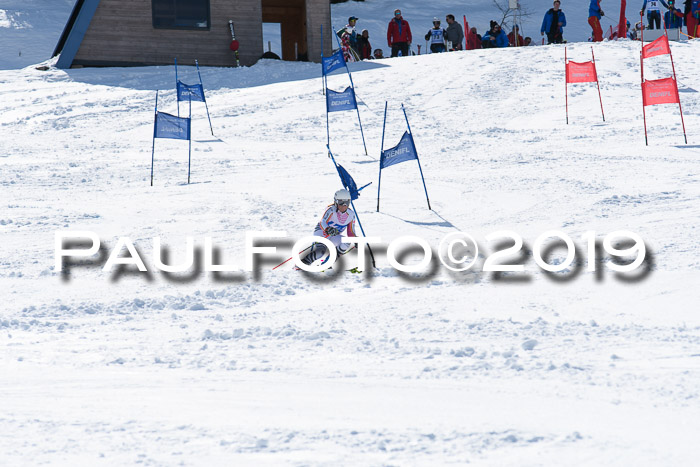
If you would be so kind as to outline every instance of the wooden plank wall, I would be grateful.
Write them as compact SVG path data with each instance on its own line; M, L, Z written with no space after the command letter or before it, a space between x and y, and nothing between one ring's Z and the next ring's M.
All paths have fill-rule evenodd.
M231 38L228 21L233 18L236 28L236 36L240 43L240 64L246 66L256 63L263 51L262 34L262 0L210 0L211 24L210 31L154 29L152 25L151 0L101 0L97 10L72 65L101 65L112 66L173 64L173 58L177 57L178 63L190 65L198 58L200 65L219 66L231 66L235 64L234 54L229 48ZM330 4L328 0L307 0L307 40L309 51L309 59L316 62L320 61L320 24L330 31ZM327 43L324 48L330 53L331 46Z
M320 62L321 52L321 26L323 26L323 54L328 57L331 53L333 48L337 48L331 26L331 10L329 0L306 0L307 24L307 44L309 56L309 60L316 62Z

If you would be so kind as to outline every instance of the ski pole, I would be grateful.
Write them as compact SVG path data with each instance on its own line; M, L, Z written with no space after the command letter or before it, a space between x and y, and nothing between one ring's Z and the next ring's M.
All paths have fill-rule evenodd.
M292 259L293 259L293 256L283 262L273 268L272 270L274 270L286 263ZM310 248L312 248L316 242L313 243L308 247L298 253L298 255L302 253ZM326 238L328 238L328 233L327 235L325 231L323 233L323 237Z
M292 259L293 259L293 256L271 269L274 270L283 265ZM314 245L312 244L303 250L298 253L297 255L299 255L301 254L312 247Z

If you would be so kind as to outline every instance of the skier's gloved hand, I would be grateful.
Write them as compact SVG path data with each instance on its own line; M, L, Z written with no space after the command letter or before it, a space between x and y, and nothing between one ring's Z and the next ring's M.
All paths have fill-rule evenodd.
M337 235L341 232L338 229L332 226L328 226L324 231L328 237L332 237Z

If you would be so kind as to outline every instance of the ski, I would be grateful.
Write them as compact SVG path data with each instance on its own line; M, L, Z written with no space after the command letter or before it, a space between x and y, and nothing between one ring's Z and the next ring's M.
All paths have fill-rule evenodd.
M239 55L238 50L240 45L238 40L236 40L235 36L233 20L229 20L229 24L232 37L232 40L230 45L230 49L234 52L236 61L236 67L240 67Z

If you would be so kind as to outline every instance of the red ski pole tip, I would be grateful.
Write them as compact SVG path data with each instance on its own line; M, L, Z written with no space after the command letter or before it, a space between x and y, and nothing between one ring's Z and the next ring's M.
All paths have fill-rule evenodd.
M237 51L239 48L239 41L234 39L234 40L231 41L230 48L233 51Z

